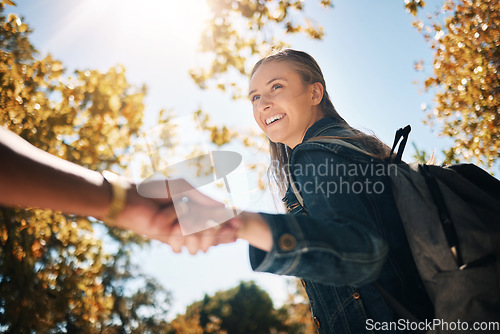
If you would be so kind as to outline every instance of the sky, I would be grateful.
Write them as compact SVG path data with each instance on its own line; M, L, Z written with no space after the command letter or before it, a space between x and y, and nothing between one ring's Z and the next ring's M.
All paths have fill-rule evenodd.
M68 74L77 69L96 69L104 71L118 64L124 65L129 82L138 86L144 84L148 86L144 124L146 128L154 126L160 109L173 109L179 117L186 116L201 107L209 113L214 123L259 130L252 117L251 103L247 100L233 101L228 94L216 91L200 91L188 75L189 69L203 64L205 58L197 52L199 36L210 13L204 0L17 0L18 7L8 7L6 12L20 14L34 31L30 39L42 56L50 53L64 64ZM322 67L329 93L337 110L351 125L364 131L372 131L387 144L392 144L395 130L408 124L412 126L408 148L404 155L405 161L412 161L413 148L410 143L415 142L420 149L439 152L450 145L451 140L437 136L437 132L422 123L425 117L422 107L432 105L432 95L423 93L422 80L432 72L432 54L426 42L411 24L413 17L405 12L403 0L391 1L375 0L336 0L332 9L322 9L316 4L320 1L305 0L306 14L326 29L323 41L315 41L302 37L286 38L291 47L310 53ZM253 280L270 294L278 307L287 296L287 278L269 274L252 272L249 265L247 243L239 241L233 244L214 247L206 255L173 254L168 246L153 242L151 247L134 253L134 259L145 271L158 279L164 286L172 291L174 299L170 316L183 312L187 305L219 290L234 287L242 280ZM249 206L252 211L276 212L265 193ZM424 74L414 71L414 62L424 60ZM437 8L440 1L426 1L428 8Z

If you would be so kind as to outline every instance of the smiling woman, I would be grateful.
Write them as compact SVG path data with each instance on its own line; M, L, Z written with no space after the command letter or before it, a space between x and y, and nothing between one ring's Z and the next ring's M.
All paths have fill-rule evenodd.
M280 194L289 214L268 214L243 211L240 215L231 221L239 238L247 240L250 244L249 257L252 268L256 271L301 278L310 301L316 327L319 333L368 333L365 323L367 319L398 320L398 315L386 305L382 296L372 284L377 281L403 304L421 319L432 318L432 307L418 275L390 189L386 176L369 173L362 176L319 172L322 164L341 169L351 163L358 164L360 169L365 170L375 161L385 161L390 149L375 137L363 133L349 125L336 111L326 89L325 79L319 66L309 54L300 51L288 49L269 56L257 62L250 75L249 96L256 122L269 139L271 157L270 176L275 177L278 188L287 190ZM333 143L319 143L314 140L330 137L343 140L370 155L370 161L355 150L343 150L341 146ZM342 186L331 188L331 184L348 186L361 185L359 190L342 190ZM375 194L371 185L376 183L383 187ZM312 173L301 173L311 167Z
M299 74L287 64L283 62L261 64L255 71L250 82L250 100L252 101L254 117L257 123L264 133L274 142L282 142L292 149L301 142L307 129L318 120L324 116L319 106L323 96L323 86L318 82L309 84L304 83Z
M158 110L165 106L182 112L196 110L201 104L216 121L248 125L251 120L250 103L228 101L228 97L201 95L187 74L194 51L199 39L196 32L203 29L201 16L210 14L204 1L187 0L175 1L123 0L119 1L101 0L70 1L64 0L24 1L14 0L19 6L9 8L9 12L18 11L35 30L33 40L43 56L48 51L70 68L107 69L118 62L124 65L130 82L148 84L146 116L151 113L156 120ZM445 138L438 138L421 125L422 116L418 108L421 102L431 100L429 96L418 95L412 81L416 79L411 65L416 58L432 64L432 53L418 33L412 28L407 15L401 8L401 3L379 2L341 1L335 4L335 9L329 12L314 10L311 15L325 27L325 42L310 42L303 39L290 39L288 44L312 52L323 66L325 76L333 79L329 84L329 91L334 93L336 106L350 124L367 125L382 136L403 124L411 123L420 145L427 150L449 147ZM211 294L220 289L226 289L241 280L254 279L268 290L275 301L283 301L287 298L284 286L277 275L256 274L248 272L246 262L241 260L248 250L242 241L235 247L225 246L194 258L173 255L168 248L159 246L135 255L146 271L160 278L163 284L175 292L175 303L170 315L185 311L185 306L202 298L205 291ZM269 195L254 210L276 212ZM387 141L393 138L381 137Z

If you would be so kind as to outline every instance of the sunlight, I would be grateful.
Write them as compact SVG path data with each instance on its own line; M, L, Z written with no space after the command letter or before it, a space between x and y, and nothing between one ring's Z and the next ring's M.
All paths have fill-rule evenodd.
M206 20L209 18L209 10L205 0L185 0L181 1L173 0L144 0L140 1L134 0L126 0L119 2L119 6L113 6L119 19L118 24L122 30L127 31L131 33L143 35L146 39L160 43L168 41L176 41L191 49L196 49L199 42L201 32L205 29Z
M108 50L112 49L125 53L134 52L141 48L146 48L152 57L174 52L193 52L197 50L201 34L209 17L210 12L205 0L185 0L181 1L163 0L123 0L119 2L114 0L85 0L76 5L68 16L62 17L58 24L61 28L57 34L53 36L47 46L49 51L55 45L67 44L76 39L81 43L98 42L103 48Z

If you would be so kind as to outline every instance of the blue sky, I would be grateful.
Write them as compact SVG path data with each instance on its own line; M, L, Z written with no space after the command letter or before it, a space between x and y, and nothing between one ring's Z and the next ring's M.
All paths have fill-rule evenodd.
M24 16L26 21L34 30L31 41L43 56L48 52L63 62L69 73L76 69L98 69L104 71L117 64L125 65L129 82L138 86L144 83L148 86L145 121L146 126L153 126L160 108L173 108L178 115L187 115L201 107L218 123L234 127L252 127L258 131L252 117L251 104L247 101L233 101L228 94L210 91L200 91L189 78L188 69L203 63L204 58L196 52L199 34L203 28L203 20L209 17L204 0L121 0L24 0L6 10ZM410 138L422 149L438 152L450 144L450 140L440 137L422 122L425 117L420 105L433 103L431 94L421 94L422 86L412 82L424 79L425 74L415 72L414 63L422 58L428 72L432 67L432 53L421 35L411 25L413 17L404 11L404 1L344 0L334 1L334 8L326 10L320 8L315 1L309 0L305 2L308 15L324 26L326 35L323 41L313 41L303 37L287 38L292 47L308 52L314 56L324 71L328 90L339 113L352 125L362 130L372 131L386 143L391 144L396 129L410 123L413 129ZM245 242L213 248L207 254L194 256L173 254L168 246L154 243L150 249L137 252L134 257L144 270L158 278L166 287L172 290L175 297L171 316L183 311L188 304L218 290L233 287L241 280L254 280L269 292L278 305L286 298L285 278L251 272ZM252 210L273 212L273 208L264 195L261 202L253 205ZM413 148L409 144L404 160L412 161ZM428 8L436 8L440 1L427 1Z

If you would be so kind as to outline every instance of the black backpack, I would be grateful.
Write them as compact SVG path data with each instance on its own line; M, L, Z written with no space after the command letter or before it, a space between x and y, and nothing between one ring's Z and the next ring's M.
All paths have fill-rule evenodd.
M395 164L397 173L388 173L391 179L393 195L420 275L435 309L435 319L450 323L460 321L471 330L474 322L496 322L496 328L481 328L483 332L494 330L500 331L500 263L500 181L482 169L472 164L462 164L443 166L420 164L406 164L400 160L411 128L408 126L397 131L388 164ZM384 290L380 285L375 284L388 303L403 318L418 322L404 307ZM371 158L367 152L341 139L324 137L310 139L309 141L341 145ZM292 181L291 186L300 204L303 205L302 197ZM397 154L393 159L393 152L401 139Z

